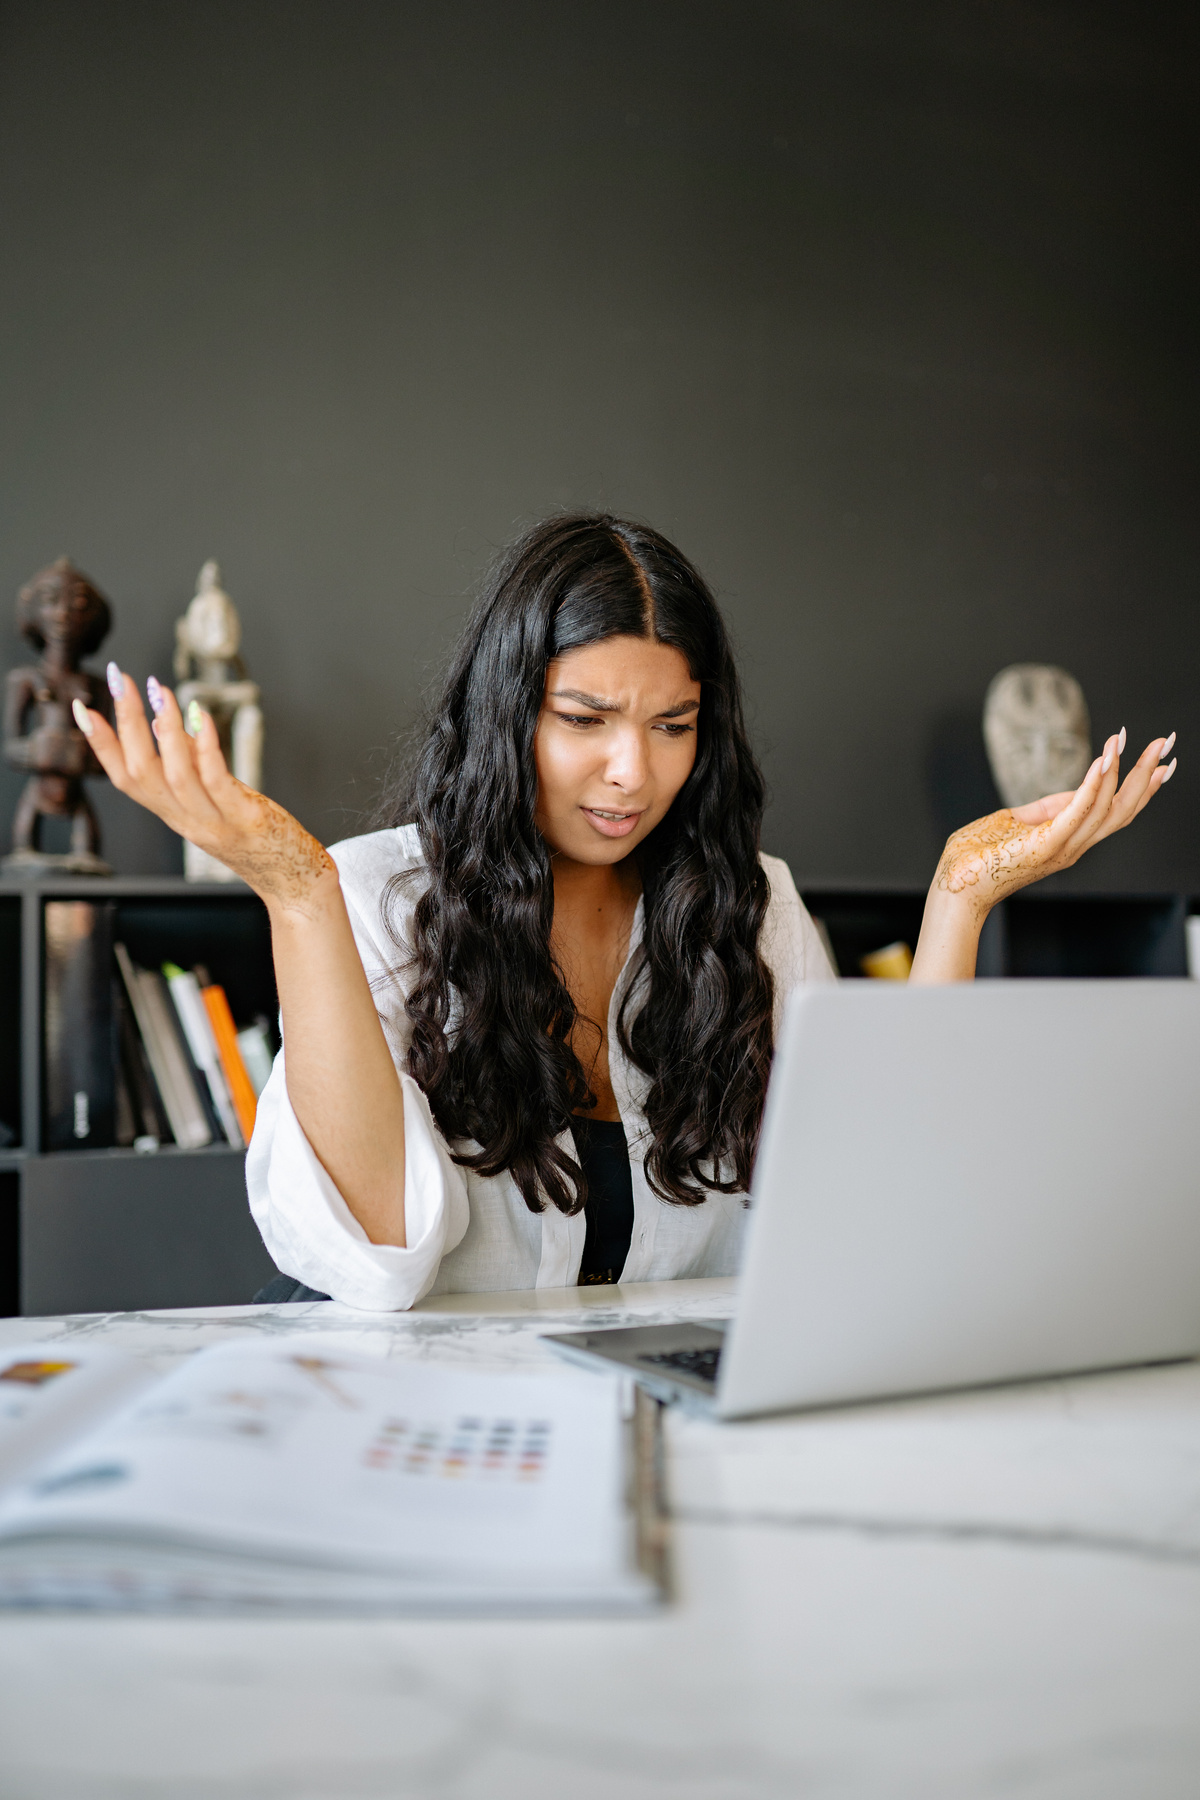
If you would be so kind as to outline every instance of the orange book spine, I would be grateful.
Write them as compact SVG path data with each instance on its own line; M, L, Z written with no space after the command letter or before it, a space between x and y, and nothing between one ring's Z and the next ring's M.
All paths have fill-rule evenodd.
M256 1097L237 1043L236 1028L224 989L216 984L202 988L202 995L216 1041L221 1062L244 1138L249 1143L256 1117Z

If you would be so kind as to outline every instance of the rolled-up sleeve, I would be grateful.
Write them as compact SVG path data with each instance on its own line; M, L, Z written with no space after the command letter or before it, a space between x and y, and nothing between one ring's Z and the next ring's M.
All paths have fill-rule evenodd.
M284 1045L261 1096L245 1169L250 1207L267 1249L281 1271L340 1301L365 1310L393 1311L410 1308L430 1290L443 1257L463 1240L470 1219L466 1181L433 1117L425 1094L404 1069L408 1035L402 974L405 921L414 903L411 891L392 912L400 933L394 938L385 927L382 906L390 877L403 870L421 869L416 831L409 827L369 834L331 847L357 947L377 1002L381 1026L401 1080L404 1107L406 1248L371 1242L316 1155L295 1114L287 1092Z
M402 1076L405 1135L405 1192L406 1248L371 1243L315 1154L296 1117L287 1094L283 1051L261 1096L246 1167L250 1208L268 1251L281 1270L351 1306L374 1311L404 1310L429 1292L443 1256L461 1242L469 1223L466 1184L431 1116L426 1097L409 1075Z

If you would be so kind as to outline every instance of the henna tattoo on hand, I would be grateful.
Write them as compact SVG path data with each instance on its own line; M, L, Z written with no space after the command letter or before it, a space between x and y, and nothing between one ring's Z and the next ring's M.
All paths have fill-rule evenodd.
M223 834L213 834L213 842L200 845L229 866L265 899L275 899L287 906L303 905L322 876L337 868L328 852L298 821L277 803L238 782L239 810L246 815L228 841Z
M1053 826L1051 821L1031 826L1016 819L1011 809L1002 809L962 827L948 839L935 876L935 886L954 895L971 891L978 905L985 911L1001 899L1051 871L1042 850Z

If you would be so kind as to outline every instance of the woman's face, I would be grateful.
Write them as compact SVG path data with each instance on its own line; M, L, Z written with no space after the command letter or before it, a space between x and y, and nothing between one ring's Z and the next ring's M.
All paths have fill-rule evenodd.
M689 775L695 761L701 688L680 651L652 640L622 635L566 654L550 662L535 740L535 760L539 786L537 824L552 852L584 864L611 865L625 858L661 821Z

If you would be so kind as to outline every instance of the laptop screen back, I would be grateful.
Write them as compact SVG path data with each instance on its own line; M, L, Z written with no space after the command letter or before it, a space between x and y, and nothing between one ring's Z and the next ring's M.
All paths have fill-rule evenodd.
M735 1323L723 1357L718 1410L729 1416L1173 1358L1200 1353L1200 983L1165 981L983 982L934 988L848 983L793 994L772 1080L754 1186L754 1214Z

